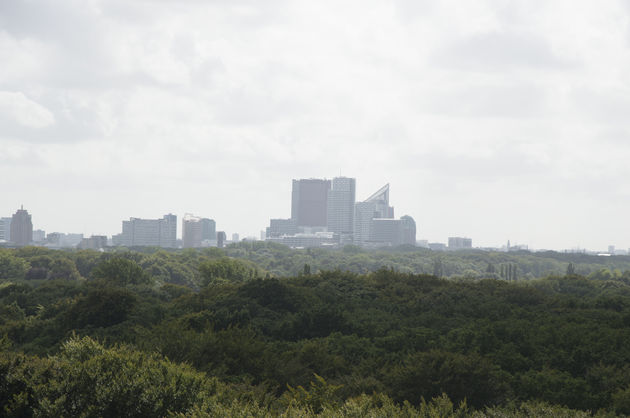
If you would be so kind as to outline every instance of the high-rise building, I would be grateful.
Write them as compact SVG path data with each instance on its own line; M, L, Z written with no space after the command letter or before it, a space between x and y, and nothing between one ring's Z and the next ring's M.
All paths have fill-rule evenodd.
M295 180L294 178L292 186L292 196L291 219L293 219L297 227L326 227L327 223L327 206L328 192L331 188L331 181L324 179L305 179Z
M213 241L216 240L216 223L213 219L203 218L201 220L202 229L202 233L201 240L209 240Z
M9 241L11 240L10 233L10 227L12 219L11 217L3 217L1 218L0 219L0 240Z
M130 246L155 246L167 248L176 248L176 242L177 219L176 215L169 214L160 219L148 219L132 218L128 221L123 221L122 226L122 234L114 240L119 245Z
M332 189L328 191L327 206L327 230L338 235L340 244L347 244L352 243L352 237L354 228L354 224L356 192L356 182L355 178L337 177L332 179Z
M190 214L186 214L182 221L182 244L183 248L196 248L201 247L203 236L203 226L202 219L194 216Z
M389 205L389 183L388 183L369 197L369 198L364 201L374 203L375 210L378 218L394 218L394 208Z
M401 245L410 245L417 246L416 235L416 224L413 218L409 215L405 215L400 218L401 224Z
M239 242L240 238L238 233L233 233L232 236L232 242L234 243Z
M159 220L160 222L160 242L159 246L167 248L177 248L177 216L172 214L168 214L163 216L163 218Z
M363 246L368 244L372 239L373 231L372 232L373 224L372 219L378 218L381 219L393 219L394 215L394 208L389 206L389 184L386 184L364 201L355 204L354 225L354 231L353 242L357 245Z
M33 228L31 216L22 206L12 217L10 228L10 237L11 241L18 246L24 246L30 244L33 239Z
M225 245L226 237L226 233L223 231L218 231L217 234L217 247L219 248L223 248Z
M378 216L374 202L356 202L355 207L354 227L353 234L353 241L355 245L364 246L370 240L372 227L372 219Z

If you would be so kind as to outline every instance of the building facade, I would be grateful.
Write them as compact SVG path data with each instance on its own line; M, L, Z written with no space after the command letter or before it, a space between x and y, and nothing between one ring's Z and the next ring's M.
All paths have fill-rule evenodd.
M218 231L217 234L217 247L219 248L223 248L227 239L226 233L223 231Z
M371 195L365 202L370 202L374 204L375 210L377 214L376 217L385 219L386 218L390 219L394 218L394 208L389 205L389 200L390 188L389 184L387 184L381 188Z
M93 235L88 238L83 238L81 242L79 243L78 248L85 249L89 249L96 250L101 249L107 247L107 236Z
M46 246L52 248L73 248L78 246L82 242L83 238L83 234L71 233L66 233L55 232L47 234L46 239Z
M401 223L400 227L401 241L401 245L410 245L417 246L416 235L416 224L414 219L410 215L405 215L400 218Z
M160 219L150 219L130 218L130 221L122 221L122 235L116 240L117 244L130 247L137 246L154 246L168 248L175 248L177 244L176 236L177 226L177 215L169 214Z
M415 222L412 217L406 215L399 219L385 218L376 218L372 219L372 226L370 238L367 244L370 246L385 246L416 245L416 229Z
M216 223L213 219L205 218L201 218L202 231L202 235L201 237L202 241L207 240L212 241L216 241Z
M356 198L356 182L355 178L337 177L332 179L332 189L328 191L327 206L327 231L338 235L340 244L348 244L352 243L353 237L355 209L354 207Z
M470 249L472 248L472 239L470 238L458 237L449 237L448 240L448 250Z
M298 180L293 180L292 187L292 196L291 217L298 228L303 227L326 227L327 223L327 205L328 193L331 188L331 181L324 179L302 179Z
M22 206L12 217L10 228L10 241L19 246L26 246L33 242L33 228L31 216Z
M338 243L332 232L319 232L315 233L299 233L291 235L284 235L279 237L267 238L267 241L279 243L294 248L302 248L323 247L328 246L333 247L337 245Z
M46 236L46 232L43 230L38 229L33 231L33 242L36 243L41 243L45 242Z
M183 248L197 248L202 246L203 232L203 226L202 219L194 216L190 214L186 214L182 220L182 244Z
M393 219L394 213L394 208L389 206L389 184L386 184L374 193L366 200L355 204L353 240L355 245L364 246L370 245L370 241L374 241L373 235L374 235L373 227L374 227L373 219Z
M355 211L353 235L353 241L355 245L362 246L366 245L369 240L370 240L372 228L372 220L377 216L376 205L372 202L357 202L355 205Z
M11 240L10 233L10 227L12 218L10 217L3 217L1 218L0 219L0 241L4 240L5 241L9 241Z
M270 226L266 230L265 234L266 238L275 238L286 235L293 235L297 233L297 227L293 219L270 219Z

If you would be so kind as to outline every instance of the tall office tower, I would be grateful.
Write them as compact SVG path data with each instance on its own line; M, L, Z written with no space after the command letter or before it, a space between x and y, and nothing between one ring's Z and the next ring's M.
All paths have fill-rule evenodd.
M213 219L203 218L201 219L202 229L202 233L201 240L216 240L216 223Z
M232 236L232 242L234 243L239 242L240 238L238 233L233 233Z
M168 214L163 216L163 218L159 220L160 222L160 242L159 246L167 248L177 248L177 216L172 214Z
M10 217L3 217L1 218L0 219L0 240L10 241L10 227L12 218Z
M389 184L386 184L367 199L366 198L365 202L372 202L374 203L378 218L394 218L394 208L389 206Z
M12 242L19 246L24 246L30 244L33 239L33 229L31 216L22 206L12 217L10 228L10 237Z
M331 181L323 179L305 179L295 180L294 178L292 186L292 196L291 219L294 220L297 227L326 227L327 223L327 206L328 192L331 188Z
M223 248L225 244L226 238L226 233L223 231L218 231L217 234L217 247L219 248Z
M341 177L337 177L332 179L332 189L328 191L327 208L327 230L338 235L340 244L347 244L352 243L352 238L354 226L356 180L353 178Z
M194 216L186 213L182 221L182 236L183 248L196 248L201 247L202 238L203 232L203 226L202 219Z
M355 205L355 212L353 236L353 241L355 245L363 246L370 240L372 228L372 221L377 215L375 202L357 202Z
M416 224L414 219L410 215L405 215L400 218L401 224L401 244L405 245L411 245L416 246Z
M132 218L128 221L123 221L122 226L122 233L120 237L117 241L122 245L129 246L156 246L168 248L176 248L176 240L177 218L175 214L164 215L162 219L148 219Z
M394 216L394 208L389 206L389 185L388 183L364 201L355 204L355 212L353 241L355 245L365 246L372 238L373 232L373 224L372 220L376 218L387 219L392 219Z

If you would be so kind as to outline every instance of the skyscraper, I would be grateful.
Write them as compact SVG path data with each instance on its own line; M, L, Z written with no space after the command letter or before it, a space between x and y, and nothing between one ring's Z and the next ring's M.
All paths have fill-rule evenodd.
M12 217L10 228L10 240L18 246L24 246L29 244L32 242L33 234L33 228L31 216L22 206Z
M406 245L411 245L416 246L416 224L413 218L409 215L405 215L400 218L401 224L401 244Z
M12 219L11 217L3 217L1 218L0 219L0 240L10 241L11 240L10 233L10 227Z
M226 237L226 233L223 231L218 231L217 234L217 247L219 248L223 248L225 245Z
M186 214L182 221L182 244L184 248L194 248L201 247L201 244L203 232L203 226L202 219L194 216L190 214Z
M356 245L366 245L372 239L373 231L373 224L372 220L376 218L385 219L392 219L394 216L394 208L389 206L389 184L386 184L364 201L355 204L354 232L353 241Z
M213 219L203 218L201 220L202 229L202 233L201 240L212 240L212 241L216 240L216 223Z
M327 205L328 193L331 188L331 181L323 179L305 179L295 180L294 178L292 188L292 196L291 219L293 219L297 227L327 227Z
M374 206L377 213L376 217L381 218L394 218L394 208L389 205L389 183L388 183L369 197L365 202L370 202L374 203Z
M354 227L356 184L355 178L337 177L332 180L332 189L328 191L327 206L327 230L338 235L340 244L352 243L352 236Z
M357 202L355 205L355 212L353 236L353 241L355 245L364 246L370 240L372 228L372 220L377 216L376 206L374 202Z

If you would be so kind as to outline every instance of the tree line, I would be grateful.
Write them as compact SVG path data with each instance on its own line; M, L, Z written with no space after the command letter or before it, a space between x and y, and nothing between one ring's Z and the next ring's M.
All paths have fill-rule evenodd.
M289 415L390 416L543 416L546 410L557 416L630 414L630 285L627 274L612 270L580 275L582 260L556 260L565 263L564 273L536 279L523 280L521 264L506 258L503 271L517 271L514 281L494 272L490 279L456 275L450 278L408 272L389 266L364 273L319 267L317 252L310 255L292 277L280 277L253 261L254 256L229 257L229 251L246 251L238 246L227 251L216 250L168 252L160 251L133 252L53 251L37 248L0 251L0 408L6 416L69 416L80 415L163 416L168 414L229 415L241 411L243 416Z

